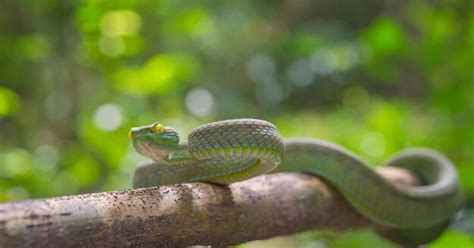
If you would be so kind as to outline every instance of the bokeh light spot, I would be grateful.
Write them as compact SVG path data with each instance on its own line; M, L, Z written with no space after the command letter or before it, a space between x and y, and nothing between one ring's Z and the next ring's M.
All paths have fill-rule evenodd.
M351 69L355 66L360 62L359 53L356 48L356 47L351 44L342 44L344 45L339 45L335 47L334 46L334 51L337 57L337 62L336 69L340 71L345 71Z
M271 57L264 55L257 55L253 57L247 62L247 74L251 80L255 81L256 82L263 82L271 80L275 73L276 68L273 60Z
M115 11L110 11L105 14L102 18L100 22L100 27L102 34L106 36L113 37L131 35L135 35L140 31L141 27L141 17L136 12L129 10L113 10Z
M368 105L370 104L370 100L368 92L361 87L359 86L352 86L344 91L343 93L342 102L344 107L348 109L355 110L359 110L359 111L367 109Z
M311 68L315 73L323 75L339 71L346 71L353 68L357 65L361 63L361 57L359 49L354 45L350 43L346 44L340 44L329 47L320 48L316 50L310 60L310 64Z
M117 37L101 36L98 43L99 49L102 53L106 55L111 57L115 57L121 54L122 54L125 49L125 43L122 37Z
M361 140L360 143L360 150L367 156L371 158L376 159L380 158L384 155L385 149L385 140L384 136L380 133L376 132L370 132L366 134L365 134Z
M295 61L291 63L286 72L286 75L289 81L294 84L298 86L307 86L313 83L314 75L314 74L309 64L306 60L301 59Z
M21 149L13 149L4 153L0 153L0 164L2 165L2 169L0 171L0 176L13 178L19 176L23 176L27 175L31 172L32 168L31 154L27 150Z
M100 129L104 130L105 131L112 131L118 128L119 128L122 123L122 113L120 109L117 105L113 104L104 104L97 108L94 118L95 125Z
M405 44L406 40L406 36L405 32L400 24L396 21L392 19L387 17L383 17L376 20L368 29L365 36L370 47L372 49L376 52L384 54L388 54L396 52L401 50Z
M312 57L311 56L310 64L312 69L315 73L323 75L331 73L336 69L337 65L337 59L338 59L336 54L332 49L326 48L323 48L316 50Z
M48 171L52 170L56 168L59 161L59 153L56 147L49 145L41 145L35 149L34 153L37 166L43 170Z
M192 88L187 94L185 98L185 103L186 107L190 113L198 117L203 117L209 115L213 111L214 107L214 101L213 97L207 89L200 87L196 88Z

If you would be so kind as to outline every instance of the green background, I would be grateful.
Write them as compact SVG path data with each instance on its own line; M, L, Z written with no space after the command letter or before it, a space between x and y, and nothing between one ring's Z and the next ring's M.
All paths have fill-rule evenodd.
M135 164L145 159L134 152L127 137L129 128L158 121L176 128L184 136L195 126L211 121L229 118L251 117L269 120L277 125L284 136L302 136L323 138L343 145L375 165L381 164L394 152L409 146L426 146L440 150L456 163L466 198L466 208L457 221L432 247L444 247L448 244L463 247L474 247L474 9L471 1L341 1L288 0L284 1L121 1L1 0L0 8L0 202L91 192L108 191L129 188ZM299 236L247 244L242 247L276 247L321 247L394 246L368 230L337 234L328 232L310 232Z

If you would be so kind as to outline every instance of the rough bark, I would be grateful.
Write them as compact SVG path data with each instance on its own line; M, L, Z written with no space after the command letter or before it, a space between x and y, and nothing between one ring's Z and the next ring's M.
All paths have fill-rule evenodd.
M317 228L328 228L338 230L342 230L375 225L354 211L337 193L321 180L313 176L295 173L280 173L258 177L247 181L236 183L226 187L201 183L197 183L81 195L8 203L0 205L0 247L121 247L125 246L142 247L181 247L191 245L207 245L224 246L282 235L286 235ZM381 174L392 180L412 184L416 183L416 178L402 170L396 169L382 169Z

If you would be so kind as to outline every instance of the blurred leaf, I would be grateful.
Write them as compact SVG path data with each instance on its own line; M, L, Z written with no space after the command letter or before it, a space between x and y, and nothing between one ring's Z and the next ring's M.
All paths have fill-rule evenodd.
M431 248L443 248L447 247L466 248L470 248L474 247L474 238L451 229L448 229L440 238L431 244L430 245Z
M168 54L165 53L156 55L150 59L140 68L125 68L119 71L116 75L117 86L120 91L138 94L142 95L147 94L160 94L158 95L168 94L178 89L180 85L179 83L193 78L198 73L198 63L192 56L176 54Z
M69 171L71 174L75 179L81 186L88 185L97 182L101 173L99 172L101 171L97 162L89 158L85 157L79 159L77 159L74 164L70 167Z
M323 41L324 37L319 35L313 34L309 34L305 32L288 37L289 38L286 44L285 50L292 53L297 56L306 57L310 55L314 52L315 48L322 46L325 42Z
M358 247L369 247L390 248L394 248L398 246L391 242L387 240L382 238L376 234L372 231L368 230L358 230L356 231L350 231L340 235L332 242L330 246L331 248Z
M387 17L381 17L371 24L371 25L367 30L365 34L365 38L367 42L367 45L371 48L374 55L381 56L398 52L401 52L405 47L407 38L405 32L400 24L395 20L391 18Z
M87 149L94 155L97 162L102 163L104 167L108 167L113 168L119 166L121 160L126 150L129 141L127 137L127 131L118 129L117 131L107 131L101 130L91 122L90 122L85 119L82 124L80 128L79 134L81 138L85 141L87 145ZM83 172L79 171L77 172L80 174ZM88 166L92 166L90 163Z
M461 183L465 189L471 192L474 192L474 179L473 181L474 175L474 168L471 163L467 166L458 168L460 179Z
M0 9L0 135L0 201L7 201L86 192L128 188L136 163L147 159L134 152L127 137L129 127L163 121L181 131L187 131L205 122L228 118L251 117L272 120L285 137L298 136L327 139L350 149L372 164L378 164L398 150L411 146L425 146L439 149L456 163L469 208L474 195L473 172L474 124L474 60L474 17L469 8L469 1L421 1L395 2L388 4L362 1L359 5L328 2L316 3L311 1L235 2L226 1L190 2L165 0L151 1L118 0L113 2L92 0L76 1L49 0L45 1L5 1ZM349 245L380 246L374 235L363 232L345 235L310 235L300 242L291 237L282 238L282 245L307 247L327 245L330 239L341 246ZM447 232L443 242L460 239L458 233ZM462 232L472 232L470 225L457 225Z
M77 193L79 188L79 184L77 180L68 172L67 171L63 171L56 175L50 183L51 183L52 188L54 195L67 195Z
M20 100L15 92L7 88L3 87L0 86L0 118L3 116L12 115L16 112L19 106L20 102Z
M177 32L175 31L191 34L207 33L212 26L212 21L209 16L206 10L202 8L194 8L185 11L178 15L173 18L173 22L171 23L170 32Z
M17 49L22 52L26 59L33 61L43 60L50 52L50 44L47 39L47 37L43 34L32 34L19 38L17 45Z

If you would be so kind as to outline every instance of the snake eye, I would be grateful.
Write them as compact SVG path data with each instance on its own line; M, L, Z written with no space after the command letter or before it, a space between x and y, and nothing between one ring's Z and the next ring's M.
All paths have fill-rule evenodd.
M164 128L163 124L157 123L159 124L155 125L154 129L157 133L162 134L164 132Z
M131 129L128 134L128 138L131 139L133 138L133 135Z

